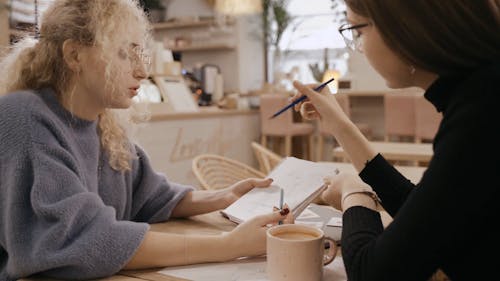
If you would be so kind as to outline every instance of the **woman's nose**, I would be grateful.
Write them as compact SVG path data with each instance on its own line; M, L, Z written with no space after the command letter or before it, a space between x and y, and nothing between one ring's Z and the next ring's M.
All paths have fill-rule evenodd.
M135 67L134 66L133 74L134 78L138 79L139 80L145 79L148 77L148 73L146 67L143 63L137 63Z

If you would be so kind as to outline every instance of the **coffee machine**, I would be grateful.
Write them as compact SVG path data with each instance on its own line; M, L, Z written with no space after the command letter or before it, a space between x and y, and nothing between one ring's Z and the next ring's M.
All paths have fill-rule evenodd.
M213 95L220 90L219 88L221 87L220 82L218 82L220 75L220 70L219 66L212 64L203 64L199 69L195 70L195 75L199 76L199 80L201 83L201 93L198 100L198 105L203 106L207 106L212 104L213 100Z

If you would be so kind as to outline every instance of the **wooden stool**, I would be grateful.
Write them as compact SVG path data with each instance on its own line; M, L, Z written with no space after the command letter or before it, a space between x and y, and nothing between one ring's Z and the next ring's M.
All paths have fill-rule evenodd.
M260 96L260 114L261 136L261 144L265 147L267 147L267 137L277 137L284 138L284 153L279 153L285 156L292 156L292 137L306 137L306 142L308 145L308 149L304 149L304 155L309 155L302 158L312 159L312 155L311 151L313 146L312 142L314 134L314 125L310 123L293 122L293 109L290 109L284 112L280 115L272 119L269 118L277 111L290 103L290 97L286 94L275 94L265 94Z

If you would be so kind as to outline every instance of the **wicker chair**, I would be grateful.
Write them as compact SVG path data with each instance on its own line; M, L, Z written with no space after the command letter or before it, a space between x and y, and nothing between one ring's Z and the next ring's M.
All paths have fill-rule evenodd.
M283 158L283 157L277 154L273 151L256 142L252 142L251 145L259 164L259 168L262 173L266 174L266 175L270 173L273 168L278 164L280 163Z
M239 161L218 155L212 154L202 154L194 157L192 164L192 169L202 188L209 190L214 190L227 187L241 180L249 178L264 178L265 174Z

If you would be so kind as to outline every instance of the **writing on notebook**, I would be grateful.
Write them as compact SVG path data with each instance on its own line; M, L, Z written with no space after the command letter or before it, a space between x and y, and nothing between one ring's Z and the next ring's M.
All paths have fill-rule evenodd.
M287 157L269 173L268 177L273 178L273 184L267 188L256 188L241 197L227 208L221 211L221 213L236 223L240 223L258 215L270 213L274 206L278 207L277 205L280 200L280 189L284 189L284 200L288 205L293 213L294 217L298 217L303 210L324 190L325 186L323 182L323 178L337 173L332 167L333 166L292 157Z

